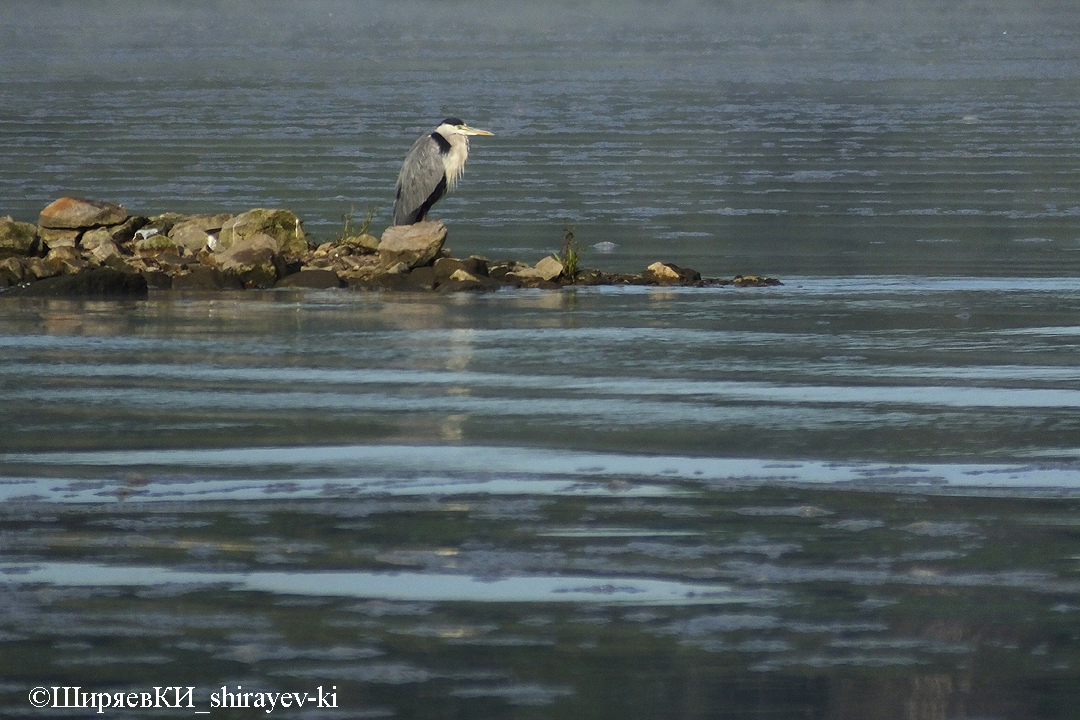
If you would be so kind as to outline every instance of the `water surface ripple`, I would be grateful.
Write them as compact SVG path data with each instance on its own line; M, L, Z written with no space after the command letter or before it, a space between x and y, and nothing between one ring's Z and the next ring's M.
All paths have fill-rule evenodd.
M592 289L457 296L296 291L192 296L160 294L143 303L6 300L0 320L2 594L7 677L18 678L4 698L5 714L25 714L22 684L160 684L165 671L196 687L199 704L223 684L277 691L303 691L312 682L336 684L350 716L504 716L535 710L606 717L711 717L713 709L781 718L847 712L869 701L899 708L880 717L942 717L909 707L967 707L986 716L1033 717L1022 708L1050 706L1049 717L1071 717L1080 657L1078 365L1080 282L1073 278L788 277L784 286L762 289ZM665 694L701 694L704 705L668 712ZM13 662L29 652L39 659L32 672ZM660 697L639 690L632 677L662 690Z

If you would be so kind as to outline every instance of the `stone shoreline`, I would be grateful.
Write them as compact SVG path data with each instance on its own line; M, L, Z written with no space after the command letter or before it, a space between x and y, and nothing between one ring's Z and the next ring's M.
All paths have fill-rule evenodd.
M444 246L447 228L437 221L387 228L380 239L368 234L352 235L314 247L306 239L300 219L288 209L253 209L240 214L136 216L114 203L64 197L43 208L37 225L0 217L0 296L37 295L120 296L146 297L149 290L212 290L270 288L351 288L360 290L483 291L510 287L556 289L568 286L622 285L709 286L764 286L781 284L774 278L741 275L730 279L703 278L699 272L670 263L656 261L639 273L618 273L570 268L554 255L532 264L511 260L494 261L478 256L454 258Z

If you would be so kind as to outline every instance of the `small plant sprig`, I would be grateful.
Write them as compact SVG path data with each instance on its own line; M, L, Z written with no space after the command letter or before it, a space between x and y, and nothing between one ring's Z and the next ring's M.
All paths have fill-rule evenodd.
M369 234L371 224L377 212L376 208L370 207L365 213L364 219L360 227L358 234L361 235Z
M349 227L355 213L355 206L351 205L348 213L342 213L340 217L344 223L337 239L338 242L342 242L345 238L349 237Z
M349 237L368 234L372 222L378 211L374 208L369 208L366 212L363 220L356 232L350 232L350 226L356 214L355 206L351 205L349 213L343 213L341 216L343 223L338 242L342 242Z
M576 275L578 268L579 253L575 237L575 228L568 224L564 224L564 229L561 249L561 253L557 253L555 256L564 266L564 273L567 277L572 278Z

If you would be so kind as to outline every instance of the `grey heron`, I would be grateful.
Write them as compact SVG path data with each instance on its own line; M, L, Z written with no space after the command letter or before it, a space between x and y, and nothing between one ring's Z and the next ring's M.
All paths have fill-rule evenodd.
M453 188L463 172L469 149L469 135L493 136L490 132L469 127L459 118L449 116L435 130L418 138L406 156L397 181L394 209L394 225L408 225L423 221L436 201Z

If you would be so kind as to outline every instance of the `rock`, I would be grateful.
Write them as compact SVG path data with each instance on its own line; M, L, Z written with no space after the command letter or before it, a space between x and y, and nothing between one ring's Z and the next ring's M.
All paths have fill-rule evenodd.
M110 258L120 256L119 248L111 241L104 241L99 244L90 252L90 256L100 264L105 264Z
M549 281L553 281L557 279L563 274L565 267L563 263L552 256L548 256L537 262L533 269L537 276L542 280Z
M477 256L471 256L463 260L443 257L434 260L434 276L436 285L447 283L458 270L478 277L487 277L488 271L488 261L484 258Z
M193 252L197 252L207 247L213 236L204 229L194 224L184 224L175 227L171 230L168 237L177 245L184 247Z
M172 277L172 290L205 290L244 289L244 284L236 275L224 273L216 268L200 265L190 267L190 272Z
M92 263L96 263L100 266L106 266L121 272L130 273L138 272L138 269L132 266L113 242L103 242L91 251L87 257Z
M186 271L190 266L198 264L197 260L191 256L183 257L176 250L165 250L152 258L150 262L162 271L172 275L180 274Z
M413 269L407 276L408 282L415 287L426 290L434 290L437 283L437 271L435 267L429 266L424 266Z
M646 273L649 274L659 282L664 283L678 282L680 277L677 271L670 266L660 262L655 262L646 268Z
M60 274L60 270L44 260L44 258L31 257L22 259L22 264L25 271L24 280L30 281L43 279L53 277Z
M162 290L169 290L172 286L172 277L165 272L154 270L148 270L139 273L146 281L149 289Z
M78 245L85 250L92 251L103 244L114 244L113 236L108 228L99 228L85 231L78 241Z
M123 224L129 217L128 211L120 204L75 198L65 197L55 201L42 210L39 217L39 226L43 228L60 229L83 229Z
M573 279L574 284L584 286L595 286L611 284L611 280L605 274L598 270L592 269L584 269L577 272Z
M307 269L283 277L276 283L275 287L303 288L318 289L339 288L345 285L334 271L322 269Z
M149 222L147 218L139 216L131 216L123 224L88 230L84 232L79 240L79 246L87 250L92 250L104 242L110 242L117 245L122 245L132 241L136 232Z
M535 281L551 282L557 280L564 271L564 265L554 257L549 256L544 258L533 266L520 267L508 273L505 279L513 281L530 281L530 285Z
M463 269L459 269L450 275L447 281L439 285L438 290L442 292L485 291L498 289L502 284L484 276L471 273Z
M511 276L522 270L528 269L531 266L515 261L502 261L488 264L488 277L497 281L511 281L515 279Z
M299 220L295 214L287 210L261 209L252 209L225 222L222 226L214 250L218 252L226 251L239 241L255 235L267 235L275 241L275 252L282 255L299 256L308 252L308 245Z
M45 262L62 274L75 274L87 268L89 264L78 249L73 247L59 247L51 250L44 258Z
M221 270L227 273L231 272L241 279L246 287L257 287L264 288L273 286L279 277L278 266L278 240L264 233L256 233L233 242L229 249L215 254L215 262Z
M397 274L379 274L369 277L349 278L348 285L350 289L370 291L391 290L397 291L414 289L418 286L409 283L409 275Z
M778 286L783 284L778 279L769 277L762 277L750 275L746 276L738 275L733 280L733 284L740 287L755 287Z
M670 263L655 262L646 268L643 274L645 280L665 285L684 284L692 284L701 280L701 273L689 268L683 268L677 265Z
M134 246L134 250L136 254L142 257L154 257L163 253L169 252L176 253L178 248L177 243L167 235L157 233L147 237L136 240Z
M38 227L38 234L43 244L48 248L69 247L75 247L84 231L77 229L57 229Z
M335 245L349 248L360 254L377 252L379 247L379 239L372 235L368 234L361 234L363 235L346 237L333 244Z
M385 266L392 266L401 261L411 268L427 265L438 257L448 232L445 226L441 221L425 221L416 224L388 227L382 236L378 250L381 262Z
M24 266L20 259L15 257L10 257L0 262L0 287L7 287L21 283L25 277L26 271Z
M491 262L488 258L478 255L471 255L463 260L471 273L486 276L488 275L488 269Z
M383 270L386 275L408 275L411 268L406 262L398 262Z
M479 276L474 275L464 270L458 269L450 276L449 280L460 282L479 282Z
M149 218L147 223L138 230L136 234L138 239L143 239L155 234L159 234L168 235L176 224L183 221L187 216L172 212L168 212Z
M168 232L169 237L178 245L196 253L207 246L210 241L216 241L224 224L233 219L232 214L220 214L216 215L201 215L191 216L175 223Z
M146 299L148 292L147 282L141 275L124 273L108 268L99 268L74 274L43 279L35 283L18 287L8 291L2 297L17 296L116 298Z
M365 256L344 256L336 259L328 269L332 269L343 279L350 283L354 280L362 280L371 279L385 272L379 264L378 256L367 255Z
M16 256L26 256L32 254L37 246L37 228L33 224L15 221L11 216L0 217L0 258Z

